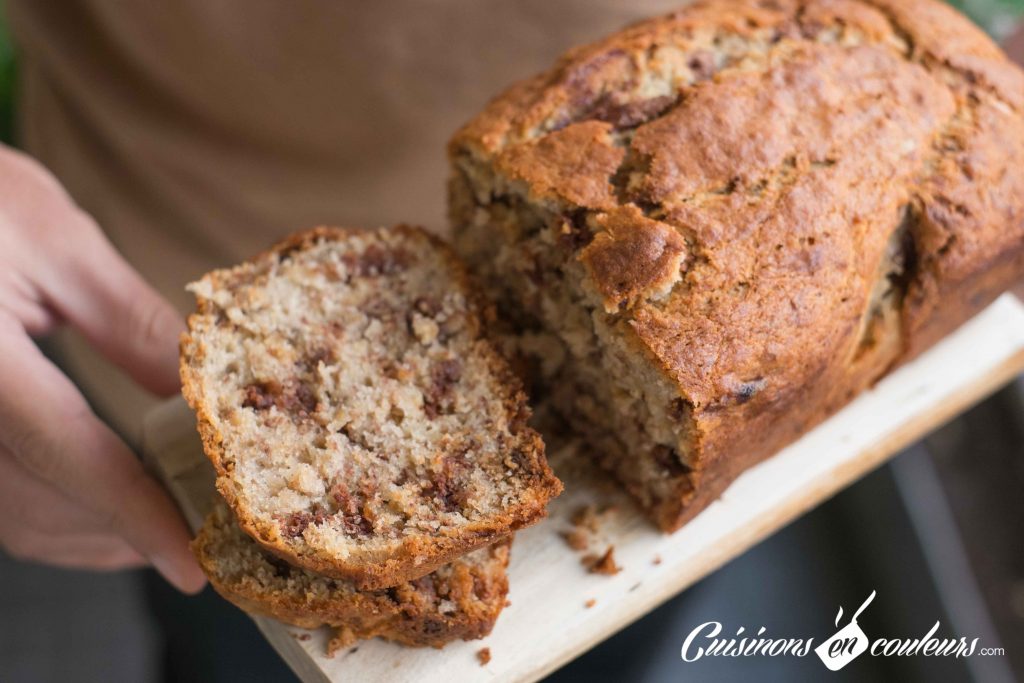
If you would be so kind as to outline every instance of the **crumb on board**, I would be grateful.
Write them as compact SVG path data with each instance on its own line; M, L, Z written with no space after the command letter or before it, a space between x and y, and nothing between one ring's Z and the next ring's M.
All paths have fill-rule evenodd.
M582 506L575 511L571 518L571 523L578 529L584 529L596 533L598 529L598 523L597 510L594 505L590 504Z
M583 551L588 549L589 545L589 540L587 534L578 528L560 533L570 548L576 551Z
M618 573L622 570L616 563L614 557L614 546L609 546L605 553L599 556L591 554L583 557L581 561L584 566L592 573L606 575L610 576Z
M304 632L299 633L291 632L291 636L295 639L301 641L307 641L311 639L311 634Z
M329 641L327 645L327 655L329 658L334 656L339 650L343 649L356 642L357 638L350 628L346 627L339 627L335 629L335 634Z
M653 559L652 560L652 564L656 565L660 565L662 563L662 559L660 555L655 555Z
M619 508L615 505L607 505L599 509L595 504L587 504L577 508L570 517L570 521L573 526L568 530L559 533L571 549L580 552L588 550L600 534L600 524L606 516L615 513Z
M584 607L588 609L592 608L596 603L596 599L592 598L589 599L584 602Z
M484 647L477 651L476 655L481 667L482 666L486 666L491 660L491 651L489 647Z

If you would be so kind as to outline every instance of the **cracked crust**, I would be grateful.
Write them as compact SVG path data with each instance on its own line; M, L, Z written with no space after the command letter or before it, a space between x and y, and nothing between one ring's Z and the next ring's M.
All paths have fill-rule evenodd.
M214 507L191 546L202 568L219 594L247 612L271 617L302 628L333 627L345 634L347 641L380 637L407 645L440 647L456 639L470 640L481 638L489 633L504 606L508 588L506 573L511 539L507 538L489 547L478 549L424 577L387 589L372 591L359 590L352 583L328 578L287 564L263 550L239 528L227 506L221 502Z
M568 350L571 362L546 378L553 400L603 453L600 457L667 531L678 527L716 498L742 470L785 445L980 310L1024 273L1024 76L983 33L944 3L929 0L726 0L700 2L568 52L552 70L509 88L452 139L451 215L458 247L485 277L505 316L554 334Z
M192 287L199 305L181 342L183 393L196 414L205 452L217 471L217 488L236 514L240 527L266 548L294 565L371 590L419 578L473 549L489 545L545 517L547 501L562 490L548 466L541 437L526 425L530 412L519 382L485 336L490 314L468 282L464 268L446 245L421 229L401 227L377 230L319 228L296 235L239 267L210 273Z

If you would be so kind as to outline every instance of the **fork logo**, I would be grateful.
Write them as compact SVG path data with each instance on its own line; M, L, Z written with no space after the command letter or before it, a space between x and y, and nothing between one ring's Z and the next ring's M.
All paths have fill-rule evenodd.
M876 596L874 590L855 612L850 622L828 639L823 642L814 650L828 669L836 671L841 669L854 659L864 653L869 648L869 640L857 622L858 617ZM838 629L843 613L841 605L835 619L835 625Z

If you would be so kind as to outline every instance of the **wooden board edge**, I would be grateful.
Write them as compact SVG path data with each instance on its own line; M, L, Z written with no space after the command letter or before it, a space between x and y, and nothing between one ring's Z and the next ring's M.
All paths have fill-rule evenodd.
M656 591L636 596L630 609L620 612L620 617L610 621L598 632L571 648L567 648L560 656L525 673L515 680L532 683L557 670L652 611L687 588L861 478L907 447L997 391L1024 370L1024 349L1021 349L932 411L920 414L874 445L807 487L806 494L793 498L787 506L776 508L771 514L761 516L752 524L723 537L713 554L705 554L706 561L692 566L673 581L659 583Z
M299 643L287 625L271 618L254 615L249 615L255 623L266 640L293 672L299 680L305 683L333 683L326 673Z

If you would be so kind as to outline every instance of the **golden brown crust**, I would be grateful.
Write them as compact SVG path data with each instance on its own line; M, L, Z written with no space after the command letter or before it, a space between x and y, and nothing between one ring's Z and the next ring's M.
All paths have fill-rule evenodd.
M303 551L294 541L283 534L279 523L257 518L239 500L237 488L212 408L204 395L197 361L205 352L202 338L184 332L181 338L181 371L183 395L197 416L197 426L206 453L217 473L216 487L234 511L240 527L265 548L292 564L323 575L355 582L362 589L386 588L421 577L475 549L490 545L546 517L546 503L561 492L562 486L548 466L541 437L525 424L530 412L521 384L501 355L487 341L480 347L487 357L489 368L505 391L501 398L509 423L517 426L506 450L516 458L525 495L519 503L509 506L500 514L483 521L466 523L449 536L405 536L398 545L381 552L365 552L344 558ZM472 286L467 271L449 246L437 237L419 228L401 225L390 229L410 239L427 239L433 248L439 250L447 264L446 276L472 300L470 327L486 335L486 324L493 315L486 306L478 290ZM205 277L216 288L228 286L231 276L251 266L324 241L340 241L354 233L373 232L369 230L319 227L295 234L236 268L212 272ZM197 297L198 311L189 318L190 329L195 327L196 318L212 313L211 301Z
M605 122L589 121L563 129L524 144L510 147L496 157L495 164L497 171L513 181L520 180L527 182L534 201L550 199L565 201L591 208L609 208L615 205L614 188L609 180L623 160L624 150L613 145L610 137L611 125Z
M531 158L522 149L557 149L545 139L584 139L594 159L623 159L614 170L606 163L579 164L574 154L515 165L514 176L530 201L594 233L574 243L568 259L584 264L585 282L631 350L672 383L692 420L690 472L680 477L676 493L652 506L651 513L665 529L675 529L717 497L740 472L811 428L900 363L910 359L986 305L1024 273L1024 74L980 31L946 4L933 0L724 0L697 3L567 53L552 70L507 90L454 136L449 150L458 174L487 173L497 188L507 188L508 158ZM907 266L893 282L897 310L892 338L877 344L872 297L890 240L902 228L910 235L899 257ZM591 190L611 181L615 202Z
M504 606L508 588L506 574L511 538L505 539L466 558L461 558L429 575L385 590L358 590L351 584L313 575L262 554L251 540L228 526L234 519L222 504L212 512L191 546L202 568L219 594L247 612L271 617L302 628L316 628L325 624L344 631L349 640L380 637L407 645L440 647L456 639L478 639L488 634Z

